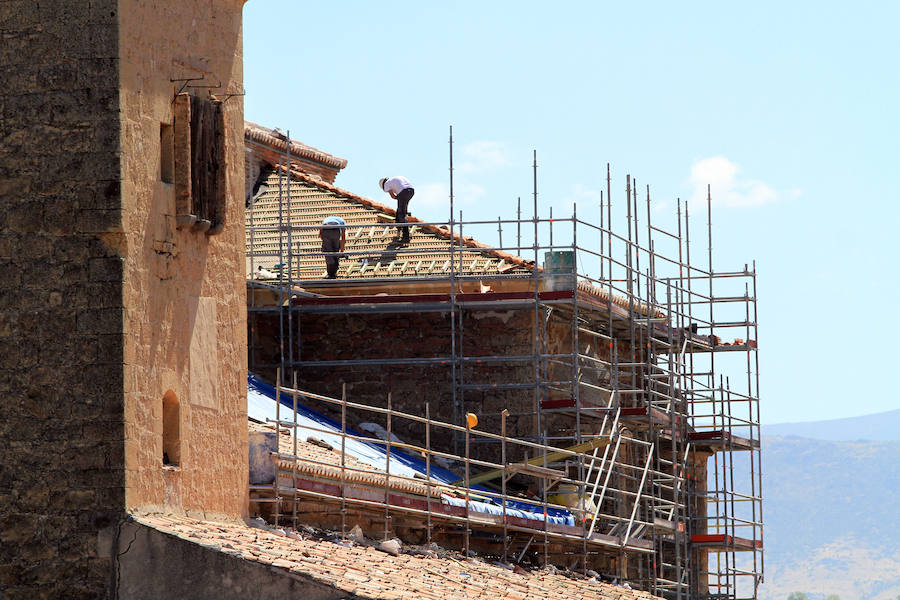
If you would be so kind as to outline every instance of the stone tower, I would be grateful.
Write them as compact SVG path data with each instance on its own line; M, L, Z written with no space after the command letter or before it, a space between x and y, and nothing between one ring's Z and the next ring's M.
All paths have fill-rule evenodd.
M244 294L242 0L11 0L0 3L0 333L0 587L11 598L115 596L118 534L130 508L238 516L246 515L246 302Z

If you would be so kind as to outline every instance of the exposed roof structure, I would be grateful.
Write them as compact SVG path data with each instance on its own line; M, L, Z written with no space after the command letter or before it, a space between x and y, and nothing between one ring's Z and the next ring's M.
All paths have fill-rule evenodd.
M242 523L206 521L180 516L149 514L134 514L135 521L148 527L244 560L265 564L295 576L305 577L347 593L348 598L389 599L467 600L472 598L521 600L628 599L634 598L649 599L654 597L649 593L601 582L595 579L546 571L511 570L503 566L477 560L438 556L437 552L424 550L416 554L403 553L393 556L368 545L319 539L304 535L293 534L289 537L281 530L263 525L252 527Z
M455 276L530 275L535 262L491 247L456 231L451 235L448 227L429 224L410 215L407 220L420 225L411 227L411 242L399 245L394 219L396 215L395 209L340 188L295 169L272 168L262 176L256 193L246 212L246 243L251 252L259 257L247 263L248 277L288 280L287 265L281 265L288 242L292 250L290 279L306 287L306 282L321 281L326 273L319 232L323 218L340 215L346 222L346 248L337 275L339 281L365 281L446 277L455 269ZM611 296L613 305L641 314L647 314L649 307L641 301L629 300L602 287L579 281L578 289L586 298L606 302ZM282 228L289 224L293 227L289 241ZM261 267L266 276L251 272ZM451 264L451 243L457 248L452 251L454 260ZM664 313L656 310L654 316L663 317Z
M448 275L451 270L449 229L427 224L411 216L408 222L424 224L412 228L411 242L401 247L397 242L397 229L392 225L396 214L394 209L316 179L294 169L286 178L284 172L273 170L264 178L246 218L248 228L247 243L256 253L278 255L284 238L278 228L280 223L308 229L293 230L291 242L297 264L292 265L293 279L308 280L321 280L325 265L318 233L323 218L333 215L343 217L347 223L345 257L341 262L338 279L372 279L386 277L419 277L431 275ZM455 251L457 275L471 275L531 273L531 263L515 255L495 250L470 238L461 239L455 232L452 239L454 245L466 247L465 252ZM275 256L255 262L270 271L280 259Z

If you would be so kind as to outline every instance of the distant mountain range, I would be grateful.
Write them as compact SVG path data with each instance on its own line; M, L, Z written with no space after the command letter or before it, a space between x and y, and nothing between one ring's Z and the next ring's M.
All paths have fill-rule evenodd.
M761 600L785 600L792 591L806 592L811 600L821 600L834 593L844 600L898 600L900 596L900 414L899 410L862 417L806 423L772 425L763 427L763 472L765 564L766 580L759 592Z
M892 411L863 416L823 421L796 423L787 423L768 425L763 425L763 435L780 436L797 436L814 439L834 441L854 441L858 440L881 441L900 441L900 409Z

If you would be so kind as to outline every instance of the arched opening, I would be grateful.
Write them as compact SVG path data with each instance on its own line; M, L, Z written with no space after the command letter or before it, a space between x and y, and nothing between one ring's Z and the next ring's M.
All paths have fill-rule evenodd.
M178 398L172 390L168 390L163 397L163 426L162 445L163 449L162 460L164 465L177 466L180 464L180 411Z

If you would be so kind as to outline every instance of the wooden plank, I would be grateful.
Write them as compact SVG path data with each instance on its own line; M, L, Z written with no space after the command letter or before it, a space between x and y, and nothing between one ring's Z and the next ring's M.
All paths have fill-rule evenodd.
M507 472L517 473L521 473L541 478L546 478L551 479L562 478L566 476L564 472L559 470L536 466L525 463L520 464L512 464L507 467Z
M610 439L596 438L596 439L580 444L563 449L570 452L588 452L596 448L601 448L609 445ZM571 456L568 452L562 452L556 451L529 459L526 463L533 466L538 466L545 463L550 463ZM504 473L504 469L496 469L469 478L469 486L502 477ZM453 485L464 485L464 480L453 481Z

